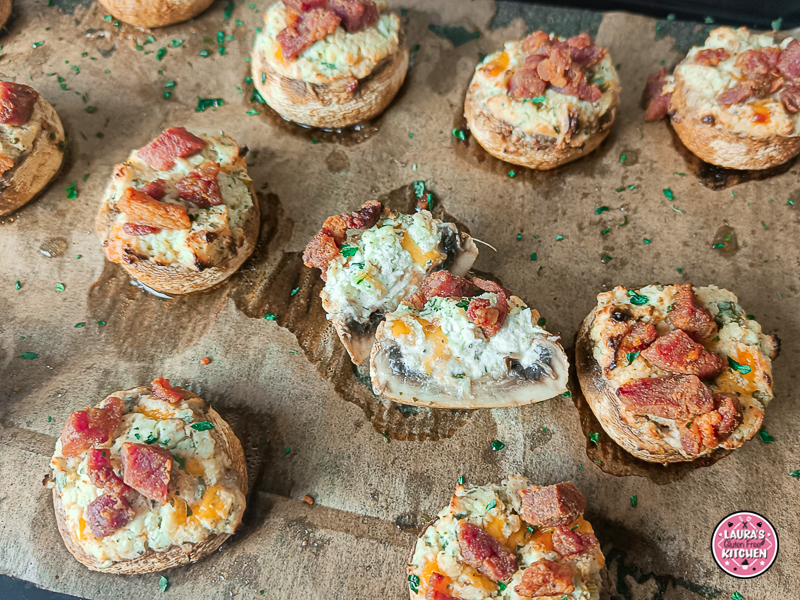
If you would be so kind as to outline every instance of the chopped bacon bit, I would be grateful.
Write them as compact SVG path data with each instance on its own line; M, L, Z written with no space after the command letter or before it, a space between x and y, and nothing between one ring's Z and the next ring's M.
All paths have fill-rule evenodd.
M159 375L152 383L152 392L154 396L173 404L180 403L183 399L183 393L174 389L170 384L169 380Z
M123 400L113 396L106 399L103 405L74 412L70 414L61 434L62 454L67 457L77 457L95 444L102 444L107 442L122 418Z
M417 293L423 305L430 299L434 297L473 297L476 286L475 284L463 278L453 275L448 271L441 271L436 271L427 276L420 286Z
M698 454L703 450L701 434L697 424L693 421L689 422L679 422L678 425L679 434L681 445L685 452L692 455Z
M744 76L750 79L759 79L776 75L778 71L778 64L781 52L780 49L773 47L767 47L756 50L754 49L749 49L739 55L735 62L735 66L739 68Z
M510 78L507 86L510 97L517 99L533 98L541 95L545 92L547 84L539 75L536 68L523 67L515 72Z
M590 36L585 32L566 40L569 47L571 57L573 62L584 68L591 67L602 59L607 53L606 49L592 44Z
M26 85L9 82L0 82L0 123L16 126L21 126L27 123L33 113L35 105L39 95L34 89Z
M123 226L123 231L127 234L133 236L141 236L159 233L162 230L159 228L133 223L125 223Z
M573 482L564 482L553 485L520 490L522 505L520 516L527 522L535 526L552 527L570 525L582 515L586 508L586 500Z
M717 97L717 101L724 106L728 106L742 102L753 96L754 90L753 82L745 81L737 83L732 87L724 91Z
M550 35L542 30L538 30L533 32L522 41L522 50L529 53L533 53L543 46L548 44L550 41Z
M673 309L668 314L667 319L671 324L687 333L694 341L701 342L713 338L717 333L717 326L712 316L705 308L697 305L697 300L691 282L678 285L679 289L673 300Z
M521 583L513 588L519 595L531 598L560 596L570 594L574 591L573 576L573 567L568 564L561 564L545 559L541 559L531 564L524 572Z
M207 207L222 204L222 198L217 178L220 170L220 165L212 160L202 164L176 183L176 187L179 197L200 207Z
M200 360L201 365L205 366L209 364L210 364L211 360L210 358L206 357L202 357Z
M87 465L87 474L93 485L104 490L104 492L116 497L120 498L126 495L130 489L114 471L109 458L110 450L104 449L93 448L89 450Z
M14 160L7 156L0 154L0 177L6 172L11 169L14 165Z
M279 32L276 38L280 45L285 59L293 60L318 40L322 39L334 31L342 20L328 9L316 8L302 14L293 22Z
M282 0L284 5L289 9L297 13L302 13L317 8L323 8L326 6L327 0Z
M800 42L794 38L781 53L777 65L778 70L787 78L795 82L800 83Z
M360 31L375 24L378 20L379 14L376 4L371 0L328 0L327 8L341 19L342 26L350 33Z
M650 415L664 418L685 420L694 415L699 415L709 412L714 409L712 397L708 389L696 375L678 375L662 378L646 378L632 381L619 387L617 394L624 406L633 413L639 415Z
M658 338L658 334L653 324L636 321L621 338L619 344L616 354L616 362L624 364L628 364L627 355L630 353L640 352L644 350Z
M563 557L567 557L582 554L588 551L597 545L597 539L593 534L574 531L564 526L560 526L555 528L552 535L553 549Z
M327 218L321 229L308 244L303 253L304 264L311 268L320 268L323 281L327 280L327 271L329 263L339 254L339 250L346 238L347 229L367 229L375 225L380 217L382 206L379 201L368 201L357 211Z
M171 127L164 131L160 135L138 151L138 156L156 170L165 171L175 167L175 158L185 158L196 154L206 146L206 142L188 131L183 127Z
M126 525L135 517L135 512L125 498L104 494L99 496L86 507L87 520L93 533L96 538L107 537Z
M715 378L725 370L725 364L722 358L718 355L705 349L702 345L695 342L682 330L676 329L661 337L645 350L641 354L648 362L662 370L678 373L697 375L701 379Z
M794 85L786 87L782 92L781 90L780 99L786 111L792 114L796 114L800 109L800 85Z
M667 70L663 67L649 76L642 96L642 106L646 109L645 116L645 121L654 121L662 119L668 114L671 97L671 93L664 93L663 88L666 83L667 77Z
M719 393L714 395L715 411L699 416L695 420L702 438L704 446L713 448L726 439L741 423L743 418L741 405L737 396L731 393Z
M191 227L191 221L188 215L186 207L169 203L157 201L143 192L130 187L126 189L117 202L117 209L129 217L132 222L142 225L172 230L187 229Z
M439 573L433 571L427 583L427 588L425 596L425 600L461 600L448 593L446 586L446 578Z
M500 581L510 578L518 568L515 556L501 545L499 541L478 526L461 520L457 527L457 536L462 558L466 564L478 570L478 572L494 581Z
M716 49L705 49L700 51L695 55L694 59L696 63L707 66L716 66L722 61L730 58L730 56L726 50L722 48L718 48Z
M489 299L481 298L473 298L470 302L467 311L467 319L479 327L487 338L496 334L502 326L509 311L507 300L508 291L494 282L473 277L472 284L477 287L487 292L496 294L495 306L492 306Z
M172 454L166 449L159 446L125 442L122 447L122 460L124 479L125 483L148 498L156 501L163 505L168 501L168 491L173 461Z
M156 179L156 180L149 182L138 189L156 200L162 200L165 195L165 180L161 179Z

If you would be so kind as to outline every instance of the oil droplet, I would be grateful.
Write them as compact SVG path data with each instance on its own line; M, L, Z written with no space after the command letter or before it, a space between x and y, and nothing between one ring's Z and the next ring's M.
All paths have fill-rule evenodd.
M67 241L61 238L52 238L43 242L39 249L40 253L49 258L54 258L59 256L64 253L67 247Z
M737 237L736 233L733 227L730 226L726 223L718 228L714 236L712 243L712 249L717 250L723 253L731 253L735 252L739 249Z

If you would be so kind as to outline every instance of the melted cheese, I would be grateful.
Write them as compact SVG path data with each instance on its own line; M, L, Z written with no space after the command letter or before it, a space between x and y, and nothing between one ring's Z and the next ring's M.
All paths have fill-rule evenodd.
M409 253L413 261L420 267L427 268L434 264L442 261L446 257L435 249L428 252L424 253L409 234L405 233L402 238L401 247Z

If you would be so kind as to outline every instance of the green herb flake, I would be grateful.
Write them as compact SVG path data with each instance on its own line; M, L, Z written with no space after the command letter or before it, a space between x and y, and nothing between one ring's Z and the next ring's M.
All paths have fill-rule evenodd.
M520 233L518 233L516 237L517 241L521 241L522 239L522 234Z
M452 130L452 134L458 139L462 141L465 141L465 132L462 130L457 128L453 128Z
M569 390L564 392L560 395L563 397L571 397L572 395L570 391Z
M411 591L415 593L419 593L420 577L413 573L408 576L409 587Z
M421 199L425 196L426 188L426 181L413 181L413 187L416 199Z
M670 201L674 201L674 194L671 188L666 188L662 190L663 195Z
M562 241L564 238L564 236L559 234L558 233L555 237L555 241Z
M620 187L615 189L615 192L619 193L624 191L625 189L624 187Z
M224 105L224 101L219 98L202 98L198 95L198 103L195 112L205 112L207 108L219 107Z
M66 195L67 199L76 199L77 197L76 182L72 181L70 185L66 187Z
M494 499L486 506L486 510L487 512L497 507L497 501L498 500Z
M291 296L295 296L299 291L300 288L298 287L294 288L293 288L290 293Z
M605 235L610 232L610 228L608 227L606 228L600 232L602 234L600 235Z
M191 428L197 431L204 431L214 429L214 425L208 421L201 421L191 424Z
M508 172L508 176L511 178L514 178L516 174L517 173L513 170L512 170Z
M628 295L632 304L639 306L643 305L648 304L649 300L647 296L639 294L634 290L628 290Z
M537 321L537 325L540 327L544 327L546 324L546 318L542 317L540 317Z
M781 29L783 21L782 17L779 17L779 18L771 22L771 26L772 30L777 31Z
M228 4L226 6L224 10L223 15L224 20L228 20L231 17L235 7L233 0L230 0Z
M537 253L536 254L535 252L530 255L530 260L532 261L536 261L538 260Z
M15 290L19 290L21 287L21 282L19 281L15 281L14 286Z
M463 475L460 475L457 481L459 485L463 485L464 481L464 479Z
M792 199L788 200L787 200L786 204L792 206L794 206L795 203L794 200L790 200Z
M172 94L170 91L164 91L163 93L163 97L166 99L170 99Z
M173 47L176 48L180 47L184 42L184 40L182 39L175 39L170 42Z
M798 479L800 479L800 470L796 470L790 473L791 478L792 477Z
M258 111L254 109L253 109L246 111L245 114L250 116L257 115L258 113Z
M675 21L676 17L677 16L673 13L669 13L667 16L667 21Z
M156 56L157 61L161 61L166 54L167 53L167 49L166 47L162 47L157 51Z
M242 20L238 19L235 20L235 25L240 26L244 25L244 22Z
M467 298L456 303L457 307L462 309L467 310L470 302Z
M637 506L638 502L638 500L637 495L634 495L630 497L630 500L631 506L635 508Z
M731 595L731 599L734 600L743 600L743 595L738 592L733 592Z
M491 447L493 451L499 451L504 449L506 445L502 442L498 440L495 440L491 442Z
M627 158L627 153L622 153L619 159L620 163L625 163L625 162Z
M37 48L44 44L44 41L37 41L39 42L34 42L32 45L33 48Z
M505 583L501 582L497 582L498 588L500 592L505 591L505 590L507 586Z
M739 363L729 356L727 358L730 370L737 371L742 374L745 375L751 372L752 368L748 365L743 365Z
M598 445L599 439L599 432L594 432L589 435L590 441L596 445Z
M87 106L85 109L86 112L90 114L93 114L97 112L98 108L94 106Z
M626 356L628 364L629 365L639 356L640 352L636 351L637 352L628 352Z
M685 214L685 211L681 209L676 207L673 204L672 209L676 212L677 212L681 214Z
M270 312L271 313L267 313L264 317L265 320L272 321L276 321L278 317L274 314Z
M169 583L167 577L166 577L162 575L159 580L159 588L162 593L166 592L168 588Z
M772 436L762 428L762 429L759 430L759 436L762 442L766 444L776 441L774 437Z
M96 323L100 326L106 326L106 322L101 320L100 320Z
M529 99L525 99L528 101L533 104L538 104L546 102L546 97L542 95Z
M199 55L204 58L209 56L210 55L210 51L209 50L204 48L199 51Z
M358 251L358 247L355 245L347 244L343 244L340 250L340 254L345 257L351 257L355 255Z
M634 190L635 188L635 184L630 184L626 187L630 190Z
M764 221L761 221L762 228L765 230L768 230L769 228L765 223Z
M610 208L606 206L600 206L595 210L595 214L598 215L603 214L601 213L606 212L610 211Z
M39 356L38 354L31 352L25 352L20 355L21 359L32 360L38 358Z

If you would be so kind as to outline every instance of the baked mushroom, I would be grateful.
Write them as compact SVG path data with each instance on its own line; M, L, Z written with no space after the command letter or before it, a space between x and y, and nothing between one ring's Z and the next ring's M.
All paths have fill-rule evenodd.
M235 272L254 250L260 225L258 201L244 159L246 149L227 136L195 135L181 126L167 129L144 147L133 151L125 162L115 166L114 175L106 191L96 222L96 228L108 260L120 264L133 278L162 293L186 294L207 289L223 281Z
M671 124L685 146L693 153L706 162L726 168L754 170L772 168L785 162L800 152L800 45L797 39L766 33L752 33L746 28L719 27L711 31L703 46L694 46L669 76L664 67L649 77L643 96L647 120L657 120L669 115Z
M545 330L538 312L494 282L477 278L470 281L443 271L435 271L423 281L418 291L407 299L379 325L370 359L370 368L373 392L400 403L440 408L478 408L516 406L543 401L565 392L568 375L568 361L556 337Z
M148 573L194 562L218 549L239 527L245 508L248 484L245 457L240 443L227 423L206 402L188 390L173 386L160 376L149 385L116 392L94 407L71 413L63 429L50 464L53 473L46 483L52 489L57 526L69 552L91 570L117 574Z
M426 275L435 270L447 269L458 275L466 275L479 251L470 236L458 230L455 225L435 218L425 209L412 214L397 214L385 208L377 201L368 201L357 211L329 217L305 249L303 256L305 266L320 268L325 285L321 293L322 305L354 363L359 364L369 357L378 326L386 314L394 311L405 298L416 292Z
M212 4L214 0L97 0L115 18L128 24L144 28L158 28L190 20L203 12Z
M10 82L0 82L0 216L13 212L37 196L57 175L63 162L65 139L63 126L54 108L37 92L29 86Z
M761 427L766 407L773 398L772 362L779 353L779 338L763 334L760 325L739 306L736 296L729 291L712 286L696 288L687 283L667 286L651 285L638 289L618 288L598 295L598 304L584 320L577 337L576 350L576 367L581 388L592 410L605 430L616 443L638 458L650 462L668 463L690 461L718 450L736 449L757 434Z
M483 148L498 159L533 169L551 169L584 156L596 148L608 134L614 120L620 92L620 82L611 58L606 49L594 45L587 33L565 39L536 30L523 40L507 42L503 50L486 56L477 67L466 95L464 110L471 133Z
M386 3L369 0L283 0L272 4L265 14L263 30L256 36L252 63L254 84L266 103L285 118L304 125L325 128L339 128L354 125L371 119L383 112L401 87L408 68L409 52L398 16L385 12Z
M467 488L459 482L450 502L420 534L406 568L411 600L486 600L494 598L513 600L599 600L601 573L605 560L591 526L583 517L586 499L571 481L543 487L537 486L521 475L512 475L500 482Z

